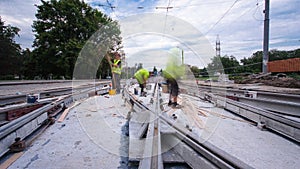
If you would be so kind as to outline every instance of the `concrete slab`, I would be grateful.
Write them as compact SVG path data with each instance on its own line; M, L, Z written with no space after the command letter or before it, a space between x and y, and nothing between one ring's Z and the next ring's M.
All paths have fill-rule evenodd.
M207 118L199 113L197 117L191 118L186 117L187 112L181 111L185 109L173 110L173 111L165 105L165 109L171 111L167 111L163 114L172 118L172 114L175 114L178 118L173 122L183 126L188 124L192 130L192 135L193 135L199 138L200 142L208 142L255 168L299 168L300 164L300 145L270 131L262 131L255 125L253 123L239 117L223 109L214 107L214 105L208 102L204 102L194 97L188 96L181 94L180 98L188 99L189 105L194 104L192 105L207 113ZM195 124L195 118L200 119L204 125L204 129L198 128ZM186 106L184 103L182 106Z
M120 94L115 96L107 96L109 97L98 96L90 98L71 110L63 123L56 123L48 128L24 153L18 160L9 167L10 169L19 168L73 168L105 168L109 169L114 168L122 168L126 163L126 155L128 152L126 142L126 124L127 119L125 119L128 109L122 105Z
M61 123L56 123L45 131L24 153L10 168L96 168L126 168L127 160L138 160L143 151L143 140L138 139L137 134L139 130L144 116L136 116L139 112L133 113L130 124L128 124L126 119L129 108L123 105L124 103L120 95L111 96L110 95L92 97L85 101L70 111L66 119ZM188 99L188 103L206 112L207 116L204 116L196 112L192 119L187 117L185 112L180 109L175 110L168 114L169 111L163 112L167 116L172 117L172 114L176 114L177 119L173 122L184 126L189 125L192 130L192 134L200 139L199 140L208 142L236 157L255 168L299 168L300 164L300 146L297 144L272 132L259 130L256 126L234 115L207 102L203 102L197 98L183 95L179 96ZM195 118L202 121L204 125L203 129L198 128L194 123ZM149 97L138 98L148 105L150 102L150 94ZM172 133L172 130L167 127L163 126L162 131L166 133ZM164 158L174 160L168 156L173 154L172 150L171 154L163 155ZM163 94L163 98L167 103L168 94ZM166 104L164 109L171 110ZM178 157L178 161L182 160Z
M217 108L205 108L210 116L215 116L215 119L207 120L206 122L206 126L203 130L193 129L193 133L198 136L199 140L206 141L214 145L255 168L299 168L300 164L300 146L297 144L281 136L269 131L262 131L256 126L238 117L223 109Z

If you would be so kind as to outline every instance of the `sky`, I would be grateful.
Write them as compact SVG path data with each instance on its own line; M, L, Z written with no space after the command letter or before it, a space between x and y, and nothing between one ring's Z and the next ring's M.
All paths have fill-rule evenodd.
M114 19L120 21L121 25L121 30L124 24L124 50L125 54L132 58L136 58L142 55L149 58L157 53L166 54L166 49L177 46L184 50L185 60L188 64L198 66L205 65L206 61L204 61L201 53L203 50L199 43L208 43L210 46L206 54L215 54L215 44L218 35L221 43L221 56L228 55L232 55L239 60L250 56L257 51L263 51L263 46L264 0L179 0L83 0L94 8L98 9ZM286 50L291 50L300 48L300 11L298 8L300 5L300 0L270 0L270 42L269 49ZM30 48L34 39L34 35L31 26L35 17L36 8L34 4L40 4L40 0L0 0L0 15L5 24L9 24L21 28L20 37L15 40L21 44L21 48ZM133 35L128 28L126 31L126 26L131 28L138 29ZM139 26L132 25L132 21L139 21ZM150 18L156 18L158 15L157 22ZM147 29L149 27L154 29Z

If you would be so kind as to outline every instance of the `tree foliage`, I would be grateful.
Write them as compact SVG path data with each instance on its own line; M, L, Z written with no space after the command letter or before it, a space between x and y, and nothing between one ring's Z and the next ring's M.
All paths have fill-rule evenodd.
M6 78L3 76L9 76L13 77L15 75L20 75L20 66L22 61L21 54L21 49L20 45L15 42L14 37L19 36L18 33L20 30L19 28L9 25L5 25L0 16L0 76L2 76L2 78Z
M300 58L300 49L293 50L289 51L282 51L274 49L272 50L270 50L269 55L269 61L281 60L285 59L294 58Z
M119 51L122 46L121 45L120 29L118 23L115 21L113 21L108 24L104 25L100 25L99 30L95 32L92 36L86 43L80 53L76 64L76 68L74 71L76 78L94 78L95 74L101 74L101 78L105 78L106 76L111 75L110 71L111 72L108 61L109 58L113 59L115 52Z
M193 73L196 78L198 78L200 74L200 70L201 71L198 67L194 66L193 66L190 68L192 73Z
M236 73L236 68L240 67L239 66L239 63L234 56L230 56L224 55L226 56L216 56L212 58L212 62L208 64L207 69L208 73L212 75L216 73L222 73L231 74Z
M262 71L262 63L263 53L262 51L258 51L254 53L251 57L247 58L245 58L241 59L242 67L242 69L238 72L243 73L258 73Z
M43 78L48 78L51 74L55 79L63 76L67 78L72 78L75 63L82 48L87 41L91 36L94 33L102 26L110 23L113 21L98 10L92 8L82 1L78 0L54 0L46 1L42 0L40 5L37 6L36 19L33 24L33 31L36 33L33 45L34 49L30 57L27 61L28 66L30 65L34 66L34 74L42 77Z

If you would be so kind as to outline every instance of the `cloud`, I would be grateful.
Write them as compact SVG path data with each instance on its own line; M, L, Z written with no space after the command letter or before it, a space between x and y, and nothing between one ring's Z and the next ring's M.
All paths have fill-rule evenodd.
M170 18L175 17L191 25L200 32L201 36L206 38L210 44L211 48L215 48L215 42L218 34L221 41L221 55L232 55L239 59L250 56L258 50L262 50L263 28L263 23L264 15L263 11L264 5L263 1L251 0L240 0L235 3L233 7L234 0L212 0L208 1L188 0L173 1L165 0L109 0L111 6L104 0L84 0L85 2L107 14L115 19L122 20L135 15L141 15L147 13L155 13L164 16L157 25L151 25L154 29L165 29L166 33L172 31L172 22L164 28L164 24ZM275 48L285 50L295 49L300 47L300 33L299 29L300 21L300 12L298 8L300 5L300 1L296 0L270 0L270 50ZM0 0L0 14L5 23L21 28L20 37L16 40L21 44L23 48L31 46L34 38L31 26L35 17L36 8L33 5L41 2L38 0L28 0L24 1L16 0ZM161 50L173 45L180 45L186 52L187 61L191 61L188 57L192 58L196 56L192 54L193 50L181 44L180 39L174 40L170 36L161 42L157 36L139 36L135 42L131 39L132 42L126 41L124 46L128 53L136 53L147 50ZM197 38L190 38L197 35L192 33L186 34L184 30L178 26L178 37L190 39L189 44L191 46L197 45ZM167 9L168 5L173 8ZM137 28L132 27L133 30ZM159 33L164 34L164 32Z
M5 21L5 24L9 24L16 27L20 28L19 37L16 38L17 43L20 43L22 48L31 48L34 38L31 26L35 17L36 8L33 4L40 4L40 0L28 0L24 1L16 0L1 0L0 3L0 15L3 21Z

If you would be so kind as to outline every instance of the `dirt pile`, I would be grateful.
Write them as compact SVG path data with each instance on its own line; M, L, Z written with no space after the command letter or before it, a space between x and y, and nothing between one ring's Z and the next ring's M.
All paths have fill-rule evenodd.
M241 80L234 82L237 83L244 84L248 84L261 83L265 85L279 87L296 88L300 88L300 80L297 80L293 78L282 76L272 76L269 74L263 76L261 75L256 75L258 76L252 75L251 75Z

